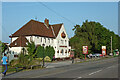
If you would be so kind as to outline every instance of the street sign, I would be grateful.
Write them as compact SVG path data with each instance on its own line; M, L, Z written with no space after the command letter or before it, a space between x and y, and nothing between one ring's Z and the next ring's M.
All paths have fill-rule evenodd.
M88 54L88 46L83 46L83 54Z
M83 54L85 54L85 62L86 60L86 54L88 54L88 46L83 46Z
M102 53L105 57L106 53L106 46L102 46Z

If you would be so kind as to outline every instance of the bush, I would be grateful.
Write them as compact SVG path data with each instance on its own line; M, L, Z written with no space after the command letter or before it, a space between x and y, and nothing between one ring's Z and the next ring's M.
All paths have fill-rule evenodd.
M48 56L47 56L43 59L46 61L51 61L50 57Z
M15 59L10 62L11 67L15 67L18 63L19 65L19 60L17 59Z

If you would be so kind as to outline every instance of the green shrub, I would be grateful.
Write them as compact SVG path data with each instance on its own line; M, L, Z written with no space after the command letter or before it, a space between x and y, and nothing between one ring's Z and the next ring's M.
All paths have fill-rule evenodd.
M47 56L43 59L46 61L51 61L50 57L48 56Z

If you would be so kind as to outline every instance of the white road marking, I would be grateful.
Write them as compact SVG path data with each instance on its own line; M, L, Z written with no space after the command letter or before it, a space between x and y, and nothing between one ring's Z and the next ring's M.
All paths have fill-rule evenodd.
M83 77L79 77L74 79L72 80L76 80L81 78Z
M77 78L81 78L83 77L79 77Z
M97 73L103 70L99 70L94 72L93 72L88 75L91 75Z

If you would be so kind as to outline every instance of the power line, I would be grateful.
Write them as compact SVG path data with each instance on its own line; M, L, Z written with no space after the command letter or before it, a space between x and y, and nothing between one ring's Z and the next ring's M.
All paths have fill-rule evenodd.
M43 3L41 2L37 2L41 4L48 9L57 15L61 17L69 22L73 24L77 24L67 18L63 16L49 7Z

